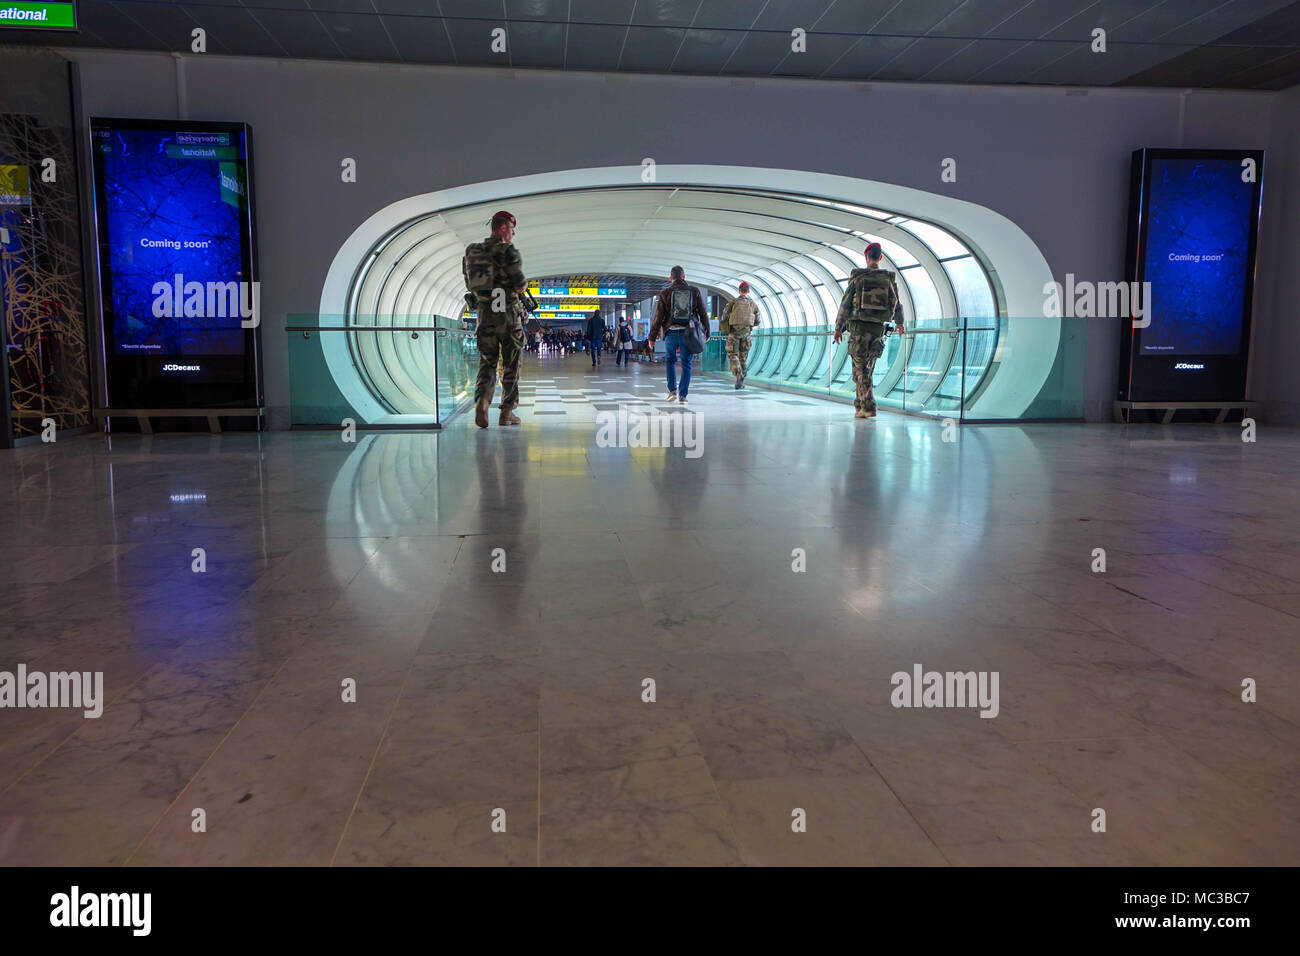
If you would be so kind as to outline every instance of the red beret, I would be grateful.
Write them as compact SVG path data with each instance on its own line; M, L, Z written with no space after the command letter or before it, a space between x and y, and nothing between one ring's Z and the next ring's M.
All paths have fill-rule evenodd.
M881 244L877 242L873 242L866 247L865 254L867 258L880 257L882 256L882 248Z

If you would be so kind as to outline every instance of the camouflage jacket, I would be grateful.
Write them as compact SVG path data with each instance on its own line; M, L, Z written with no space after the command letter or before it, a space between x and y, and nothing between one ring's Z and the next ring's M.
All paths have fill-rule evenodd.
M512 243L503 242L497 235L492 235L482 241L482 245L488 249L493 261L493 287L498 287L506 290L508 299L512 301L517 298L517 290L527 285L522 266L522 256Z
M835 326L836 333L843 332L850 321L882 323L892 322L899 313L901 307L896 281L896 275L893 271L869 267L864 269L856 269L852 272L837 315Z

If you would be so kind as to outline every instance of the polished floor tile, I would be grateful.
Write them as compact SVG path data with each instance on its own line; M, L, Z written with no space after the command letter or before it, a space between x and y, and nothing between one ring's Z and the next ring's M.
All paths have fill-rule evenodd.
M1229 426L1011 425L963 428L946 443L938 421L892 415L856 422L850 407L698 377L688 411L662 404L662 367L589 368L582 358L527 360L522 428L479 430L463 416L438 433L364 433L351 445L326 432L82 437L0 453L0 672L103 673L101 717L70 707L0 707L0 865L1157 865L1300 864L1300 519L1294 506L1300 432L1272 428L1244 445ZM622 408L664 416L667 442L605 447L599 417ZM978 689L995 686L995 714L982 718Z

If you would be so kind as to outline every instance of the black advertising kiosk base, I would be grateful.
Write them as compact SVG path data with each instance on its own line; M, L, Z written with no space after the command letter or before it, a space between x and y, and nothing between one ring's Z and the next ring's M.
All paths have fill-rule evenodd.
M1172 424L1177 413L1182 410L1218 410L1213 423L1220 424L1224 422L1231 410L1239 409L1246 410L1253 409L1257 403L1250 401L1207 402L1201 401L1115 401L1113 407L1114 421L1126 424L1133 423L1133 411L1164 411L1160 424Z
M96 419L106 421L116 417L134 418L137 422L141 434L153 434L151 418L207 418L209 433L216 434L222 431L220 420L223 417L255 417L259 420L257 431L261 431L261 420L265 415L265 407L244 408L142 409L113 408L97 409L94 413Z

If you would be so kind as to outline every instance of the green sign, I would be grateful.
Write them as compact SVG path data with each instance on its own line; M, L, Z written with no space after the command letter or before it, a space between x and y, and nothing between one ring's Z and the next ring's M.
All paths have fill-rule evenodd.
M233 147L219 146L192 146L169 144L165 147L166 154L169 158L178 159L187 159L229 161L235 161L238 157L237 152Z
M238 164L233 162L221 162L219 166L221 197L222 201L238 209L246 195L246 189L241 170Z
M0 0L0 27L46 30L77 30L75 4L71 2L28 2L28 0Z

